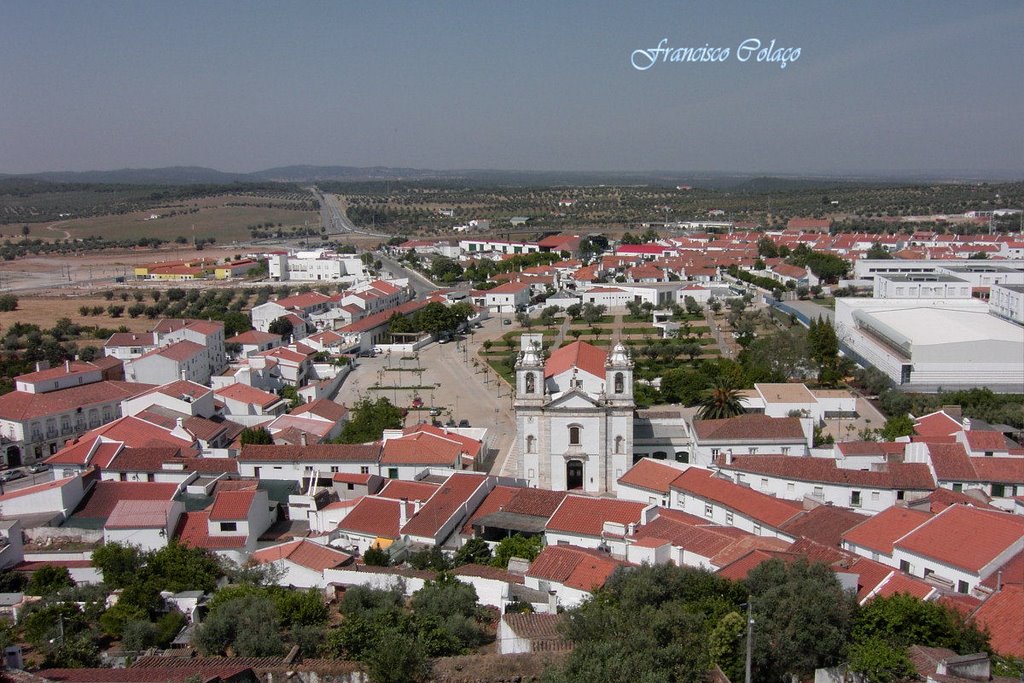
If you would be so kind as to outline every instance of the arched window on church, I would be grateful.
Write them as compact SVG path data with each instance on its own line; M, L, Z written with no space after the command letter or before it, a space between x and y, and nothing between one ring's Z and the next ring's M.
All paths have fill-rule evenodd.
M569 427L569 444L576 446L581 445L581 427L577 425L573 425Z
M533 435L529 435L526 439L526 453L536 453L536 439Z
M617 372L614 377L614 394L620 394L624 393L624 376L622 372Z
M616 436L614 443L614 454L623 454L624 440L622 436Z
M535 374L531 372L526 375L525 380L525 392L529 394L535 392Z

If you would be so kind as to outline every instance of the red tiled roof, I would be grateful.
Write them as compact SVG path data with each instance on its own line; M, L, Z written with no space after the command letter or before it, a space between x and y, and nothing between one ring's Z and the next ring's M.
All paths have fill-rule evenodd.
M170 501L177 492L177 485L173 483L101 481L97 481L86 496L85 501L74 511L74 516L87 519L107 519L119 501L130 500L155 501Z
M999 655L1024 658L1024 589L1017 586L1008 586L987 599L975 613L973 617L980 628L988 630L993 651Z
M550 518L562 503L568 494L562 491L550 491L542 489L520 488L503 507L502 510L510 513Z
M382 311L353 322L338 329L336 331L340 333L358 333L365 332L387 324L393 315L397 313L403 316L408 316L425 307L430 302L416 300L412 300L395 307Z
M931 490L936 487L928 466L923 463L888 463L885 471L856 470L837 467L834 458L793 457L781 455L748 456L734 456L730 464L718 463L721 470L744 472L800 481L830 483L845 486L859 486L883 489L906 489Z
M548 531L599 537L603 536L604 522L613 522L625 525L632 523L639 523L645 504L637 502L603 498L593 498L575 495L568 495L548 521L546 527Z
M122 500L117 502L104 525L104 529L126 529L163 528L168 526L170 513L174 505L174 501L164 500Z
M508 282L486 291L486 294L512 294L517 293L526 289L529 289L530 285L526 283L514 282Z
M1024 588L1024 549L1008 560L1000 567L981 582L982 585L994 590L1000 585L1007 586L1015 586Z
M444 525L448 522L461 510L467 510L471 497L483 486L487 485L487 478L484 474L456 473L448 478L401 530L403 534L424 537L437 537ZM445 540L437 538L438 543Z
M549 580L583 591L593 591L602 587L618 567L627 565L626 563L613 559L607 555L569 546L551 545L545 547L531 565L527 572L528 576Z
M894 506L868 518L842 535L842 540L885 555L892 555L893 543L931 519L932 515L926 512Z
M135 363L143 359L158 356L179 362L186 361L204 352L206 347L190 340L181 340L165 346L154 349L128 362Z
M246 520L256 497L256 492L251 490L238 490L217 492L209 512L209 520L214 521L233 521Z
M972 573L978 573L1003 552L1024 538L1024 517L1011 514L984 510L955 504L943 511L898 541L894 545L902 550L933 559Z
M693 424L700 442L727 442L752 441L761 443L775 441L790 442L803 441L805 437L799 418L774 418L759 414L744 414L735 417L709 420L695 420Z
M864 516L850 510L827 505L821 505L815 508L803 512L783 524L781 529L793 535L813 540L823 545L831 547L838 547L844 533L866 520Z
M987 431L969 430L965 432L965 436L969 449L974 452L997 451L1005 451L1009 449L1005 438L1002 433L994 431Z
M332 475L332 479L334 482L345 483L350 483L362 485L367 485L371 474L353 473L347 473L339 472Z
M124 448L104 469L115 472L153 472L162 470L165 462L176 460L180 461L184 460L180 456L180 449L169 447L156 447L152 448Z
M618 483L668 495L670 489L670 485L681 473L680 469L660 463L650 458L642 458L619 478Z
M176 537L181 544L196 548L217 549L232 549L244 547L247 539L245 535L227 536L210 536L209 531L209 512L205 511L186 512L182 517Z
M401 501L373 496L364 496L340 523L338 528L343 530L356 532L361 534L392 539L397 539L400 535L400 509ZM412 503L405 503L407 518L411 518L414 507Z
M164 445L188 449L193 449L193 441L173 436L169 430L135 417L128 416L120 418L86 433L81 437L81 441L96 436L102 436L110 440L122 441L127 447L159 446Z
M342 421L349 413L347 408L331 400L322 398L302 404L291 411L290 415L310 415L320 417L335 423Z
M353 557L347 553L304 539L299 539L293 541L255 551L252 555L252 559L257 562L264 563L286 560L320 573L325 569L337 567L351 562Z
M421 481L389 480L376 495L382 498L387 498L397 500L405 499L411 501L419 500L424 501L430 498L438 489L440 485L429 482Z
M406 465L410 464L435 465L452 467L457 466L461 455L463 451L461 443L425 432L417 432L406 436L394 439L389 439L384 443L380 463L384 465Z
M893 571L888 579L878 587L874 597L889 597L898 594L907 594L923 600L935 592L935 588L923 581L898 571Z
M252 667L234 664L224 664L219 666L205 666L199 670L199 675L194 671L185 668L166 666L167 667L123 668L114 669L108 668L45 669L34 675L39 678L56 683L182 683L194 677L205 683L221 680L227 680L249 671Z
M694 554L710 559L733 544L736 539L731 534L721 533L720 529L710 525L699 525L682 520L661 511L660 515L643 526L637 526L634 538L640 541L653 538L667 542L676 547L682 548Z
M57 379L73 375L98 371L100 369L91 363L76 361L71 361L66 366L62 364L54 367L23 374L15 377L16 381L34 384L45 381Z
M252 387L242 383L236 383L215 390L216 395L233 400L255 405L266 408L282 400L280 397L275 394Z
M258 345L268 343L280 342L283 338L279 335L257 330L249 330L232 337L226 340L226 343L234 343L246 345Z
M1024 482L1024 458L1012 457L970 456L963 445L958 443L929 443L928 448L933 466L939 481L954 482L1018 483Z
M515 487L499 485L492 489L473 513L468 518L461 531L462 535L473 536L473 523L485 516L501 510L502 506L512 499L519 489Z
M928 510L932 513L938 513L952 505L959 504L970 505L978 508L995 510L996 508L982 501L967 494L940 487L931 492L928 496L914 501L915 507L925 501L928 505Z
M462 445L464 452L475 455L480 449L482 445L481 441L472 438L447 429L423 422L404 429L403 433L408 435L419 432L423 432L447 439L459 442Z
M777 528L782 524L802 511L802 506L797 503L778 499L726 480L714 477L712 472L698 468L691 467L680 475L673 483L671 487L706 500L720 504L753 519Z
M0 395L0 418L17 422L48 416L106 403L113 403L137 396L152 389L154 385L116 381L101 381L43 393L35 393L15 391Z
M545 365L545 377L553 377L575 367L597 377L604 377L607 354L604 350L585 342L577 341L561 347L552 352Z
M785 551L775 550L753 549L734 561L724 566L717 571L718 575L731 580L737 581L746 579L749 573L764 562L774 559L779 559L788 564L794 562L799 558L797 554Z
M331 300L329 296L314 291L312 292L307 292L279 299L275 303L284 308L311 308L321 304L327 303Z
M915 433L920 436L950 436L962 430L963 428L960 422L951 417L943 411L937 411L920 417L915 420Z

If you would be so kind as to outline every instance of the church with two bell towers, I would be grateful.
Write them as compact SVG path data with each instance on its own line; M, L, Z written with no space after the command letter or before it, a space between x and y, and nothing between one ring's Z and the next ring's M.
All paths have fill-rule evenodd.
M624 346L618 342L609 353L591 344L577 341L556 349L545 359L541 334L523 334L516 369L516 391L514 404L517 424L517 443L520 460L519 476L533 487L556 490L573 490L594 494L609 494L616 492L618 479L632 465L634 420L633 365Z

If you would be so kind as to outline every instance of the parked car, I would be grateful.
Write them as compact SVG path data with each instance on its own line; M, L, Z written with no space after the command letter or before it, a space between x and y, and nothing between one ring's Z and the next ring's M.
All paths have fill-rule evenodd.
M29 468L30 473L37 473L44 472L49 470L49 466L47 464L40 462L32 464Z
M26 477L22 471L18 470L9 470L0 474L0 481L7 482Z
M441 415L442 411L440 408L432 408L429 414L432 416L437 416Z
M466 428L470 427L470 422L466 419L461 419L458 424L458 427L462 428Z
M506 319L503 319L502 324L505 325L511 325L512 323L511 319Z
M358 357L361 358L371 358L375 357L376 354L372 351L362 351L358 353Z

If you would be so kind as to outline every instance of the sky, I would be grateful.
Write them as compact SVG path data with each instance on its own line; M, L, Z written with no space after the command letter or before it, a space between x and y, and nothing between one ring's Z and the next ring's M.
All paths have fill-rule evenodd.
M443 2L194 2L6 0L0 23L0 173L194 165L241 173L292 164L468 169L619 171L658 170L798 174L1004 172L1024 179L1024 2L916 0L875 2L688 0L639 2ZM664 48L729 48L723 62L670 62L673 52L652 52L664 40ZM739 47L752 39L800 55L784 67Z

